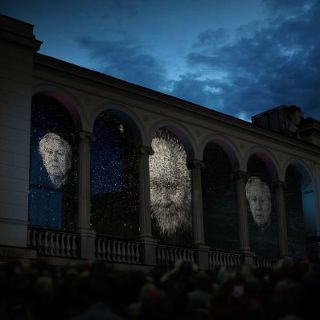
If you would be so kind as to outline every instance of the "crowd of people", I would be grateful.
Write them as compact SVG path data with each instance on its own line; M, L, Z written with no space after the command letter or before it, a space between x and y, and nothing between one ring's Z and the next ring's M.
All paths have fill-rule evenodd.
M215 320L240 319L270 319L293 320L312 319L316 317L320 288L320 261L301 260L296 262L283 261L273 268L265 269L258 269L242 266L235 270L221 269L215 272L199 270L196 265L180 260L173 269L154 268L147 271L133 269L122 271L111 267L105 264L89 263L73 266L53 266L38 262L27 266L17 262L0 264L0 319L38 319L107 320L128 319L137 320L153 319L157 320L174 319L211 319Z

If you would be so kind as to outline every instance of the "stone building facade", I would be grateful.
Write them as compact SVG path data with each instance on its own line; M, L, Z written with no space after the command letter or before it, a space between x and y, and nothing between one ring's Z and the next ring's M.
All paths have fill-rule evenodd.
M215 111L38 53L41 42L34 37L32 25L4 16L0 16L0 91L0 255L2 260L15 259L49 259L54 262L77 261L84 259L101 260L113 263L152 265L169 265L182 258L198 263L203 268L214 268L221 265L232 266L245 262L257 265L269 265L281 257L301 258L319 256L320 216L320 148L319 123L312 119L303 119L300 108L281 106L253 118L252 124ZM36 171L41 158L37 151L39 139L49 127L67 141L72 150L72 164L68 168L72 182L68 187L68 194L41 181ZM246 194L246 186L250 177L258 177L268 188L269 213L271 222L267 229L259 228L252 215L253 210ZM151 179L149 175L158 174L162 163L149 161L155 156L156 136L162 144L159 150L170 150L165 141L174 142L183 155L169 167L164 166L163 190L157 192L160 183ZM153 204L156 198L162 203L161 192L174 194L181 187L172 185L174 179L188 190L183 199L184 209L169 209L164 217L164 209L159 209L162 221L158 220ZM185 229L171 237L170 230L174 222L170 217L176 213L172 210L179 210L184 214L188 211L189 217L185 218ZM174 169L174 164L184 160L186 168L181 175L177 175L182 165ZM49 207L52 220L47 220ZM177 229L184 224L178 219ZM62 197L70 202L59 202Z

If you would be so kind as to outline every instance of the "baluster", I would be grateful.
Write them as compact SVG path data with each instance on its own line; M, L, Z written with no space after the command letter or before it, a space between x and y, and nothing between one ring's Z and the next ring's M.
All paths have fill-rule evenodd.
M111 245L110 241L112 240L106 239L105 240L105 244L107 248L106 249L107 253L106 251L106 259L107 261L111 261Z
M53 255L54 253L53 246L52 241L53 243L53 232L49 232L48 235L48 253L49 255Z
M73 255L72 239L72 235L71 234L67 234L68 244L68 257L72 257Z
M108 260L110 255L110 244L108 239L104 238L100 238L99 241L100 258L103 260Z
M72 257L76 257L76 250L75 239L75 235L71 234L73 235L70 235L71 247L71 255Z
M129 242L127 246L127 259L129 260L126 260L130 263L134 263L135 262L132 252L132 250L136 244L136 243Z
M102 238L99 238L98 240L98 244L99 256L98 254L99 259L104 260L106 259L106 250L107 252L106 243L106 239Z
M188 261L188 249L184 248L183 247L181 251L182 255L182 260Z
M72 256L75 257L77 256L76 243L76 236L74 235L72 235Z
M59 233L57 234L56 235L56 255L59 256L61 255L61 234Z
M140 263L139 253L140 251L140 243L134 243L132 247L133 262L138 263Z
M171 265L172 263L173 258L172 257L174 254L174 250L171 248L167 247L166 249L168 258L167 257L167 261L168 265Z
M98 254L99 259L100 259L104 260L105 258L106 252L105 254L106 249L105 244L105 239L101 238L98 238L97 246Z
M28 236L29 244L28 244L32 249L34 246L34 231L32 230L28 230Z
M162 265L162 251L161 246L157 246L156 251L158 262L159 265Z
M95 256L97 260L100 260L101 258L101 241L99 237L96 237L95 242Z
M123 262L127 262L126 263L130 262L128 258L128 254L127 249L128 251L128 246L129 242L128 241L124 241L122 244L122 248Z
M98 260L100 260L104 258L103 255L103 240L99 237L97 237L95 241L96 249L96 256Z
M167 264L167 251L165 247L163 247L161 248L162 252L163 260L162 264L165 265Z
M45 252L45 248L46 250L45 245L45 241L46 243L45 236L45 232L40 232L41 244L41 252L44 256Z
M169 261L170 265L174 265L176 260L176 254L177 248L169 248L170 256Z
M170 261L169 251L167 247L163 247L164 252L165 256L165 265L167 265L171 262Z
M123 262L123 254L122 250L123 252L122 248L123 242L118 240L117 242L117 246L118 260L119 262Z
M66 245L65 242L65 234L62 233L61 236L61 256L65 256Z
M130 243L131 242L125 241L123 245L124 253L123 251L124 258L124 262L128 263L132 262L130 260L129 247Z
M39 254L41 254L41 248L42 244L41 233L39 232L37 232L37 247L36 247Z
M70 235L69 239L70 243L70 255L71 257L75 257L75 246L74 239L74 235Z
M116 242L115 240L111 240L112 242L112 261L116 261L117 257L116 246Z
M159 251L159 264L162 265L163 265L163 249L160 245L158 249Z
M141 254L142 249L142 245L143 244L139 243L137 245L137 260L140 265L142 263Z
M65 253L68 258L70 254L70 245L69 238L69 234L65 234Z
M27 235L27 246L31 247L31 237L32 231L29 229L28 228Z
M169 253L168 252L168 248L167 247L163 247L164 261L164 265L167 265L169 260L168 257Z
M44 236L44 254L47 255L48 253L48 233L49 232L45 231Z

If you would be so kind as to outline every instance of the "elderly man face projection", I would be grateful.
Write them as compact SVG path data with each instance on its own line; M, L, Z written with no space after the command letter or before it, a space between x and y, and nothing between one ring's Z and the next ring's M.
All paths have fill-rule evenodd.
M66 180L67 172L70 168L71 164L71 148L68 142L58 135L53 133L48 133L39 141L39 152L41 156L44 166L46 169L51 182L57 189L63 186Z
M187 155L180 141L173 135L169 132L164 130L159 130L152 141L152 148L155 152L150 158L149 167L150 165L150 184L151 206L151 216L160 230L160 234L165 235L170 237L174 236L177 230L190 232L191 226L190 212L191 194L190 175L186 165Z
M270 190L267 184L258 177L253 176L248 179L246 186L246 196L248 200L251 212L254 220L256 224L260 227L265 228L269 226L271 221L270 222L271 206L271 197Z

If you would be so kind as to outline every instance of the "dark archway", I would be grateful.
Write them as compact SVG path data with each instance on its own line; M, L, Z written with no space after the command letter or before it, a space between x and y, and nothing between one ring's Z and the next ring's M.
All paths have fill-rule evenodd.
M289 256L295 259L300 259L305 257L307 255L312 256L313 252L308 252L308 239L315 235L315 227L316 223L315 219L316 215L315 202L315 196L314 187L309 174L303 166L299 163L291 163L286 170L286 190L285 195L287 222L288 246Z
M95 138L91 145L91 219L92 229L98 233L116 237L129 238L137 238L139 234L138 191L138 155L136 146L140 138L138 132L133 123L125 114L117 111L109 110L100 114L95 121L93 130Z
M204 212L204 222L206 243L212 248L227 250L235 250L239 248L239 243L238 220L236 198L236 187L233 177L233 173L235 169L235 164L234 157L230 158L228 154L221 145L214 142L209 142L205 149L203 159L205 167L202 173L203 206Z

